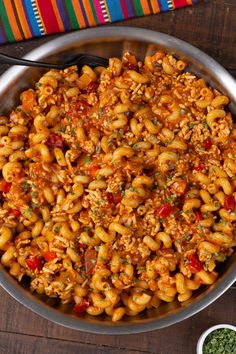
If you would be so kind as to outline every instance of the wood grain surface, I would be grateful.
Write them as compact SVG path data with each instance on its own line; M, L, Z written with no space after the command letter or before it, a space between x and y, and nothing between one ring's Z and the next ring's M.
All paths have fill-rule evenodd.
M142 334L125 336L102 336L79 332L65 328L50 322L33 313L15 301L0 288L1 305L0 328L0 354L76 354L106 354L111 353L116 354L120 353L129 354L147 353L164 354L194 354L198 337L207 328L212 325L225 322L236 325L236 288L231 288L213 304L198 314L180 323L164 329ZM173 35L194 45L213 57L236 77L236 0L202 0L195 6L177 10L173 12L129 20L115 24L116 26L125 25L147 28ZM31 50L59 35L53 35L15 44L9 44L1 46L0 51L16 56L22 56ZM6 70L7 65L0 65L0 74Z

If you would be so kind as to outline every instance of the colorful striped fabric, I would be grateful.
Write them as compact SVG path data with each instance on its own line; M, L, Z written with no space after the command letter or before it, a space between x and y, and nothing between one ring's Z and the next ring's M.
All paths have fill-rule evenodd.
M105 24L138 16L148 15L171 10L196 3L199 0L0 0L0 44L8 42L13 42L54 33L62 32Z

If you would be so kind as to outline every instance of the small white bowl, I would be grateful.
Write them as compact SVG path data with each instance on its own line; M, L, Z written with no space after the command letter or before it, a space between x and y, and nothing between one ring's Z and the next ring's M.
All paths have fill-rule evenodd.
M232 325L226 324L220 324L213 326L207 329L207 330L203 332L199 339L197 343L197 354L203 354L203 345L206 338L209 334L218 329L225 328L226 328L230 329L236 332L236 327Z

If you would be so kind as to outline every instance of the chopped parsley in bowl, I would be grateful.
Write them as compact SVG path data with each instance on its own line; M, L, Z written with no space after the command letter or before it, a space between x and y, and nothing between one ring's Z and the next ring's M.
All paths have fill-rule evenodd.
M197 346L197 354L236 354L236 327L231 325L222 324L211 327L202 334L198 341Z

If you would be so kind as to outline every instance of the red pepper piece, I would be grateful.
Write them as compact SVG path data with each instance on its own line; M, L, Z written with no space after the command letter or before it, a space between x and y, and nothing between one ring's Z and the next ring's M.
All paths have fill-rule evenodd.
M47 251L46 253L45 251L43 255L46 261L49 262L53 260L57 257L55 252L51 251Z
M92 274L95 266L96 265L97 257L97 252L93 249L89 249L91 250L87 250L84 255L85 270L86 274Z
M16 217L20 217L21 216L21 212L17 209L12 208L10 211L10 214L15 216Z
M203 217L201 212L197 211L195 211L196 221L198 222L204 219L204 217Z
M203 268L203 266L201 262L199 260L195 254L193 254L189 259L189 266L192 273L196 273L200 272Z
M56 133L51 133L48 138L47 141L47 145L52 148L56 148L55 147L59 148L63 148L64 145L63 138L62 136Z
M0 192L7 193L10 191L11 187L11 183L5 182L7 181L2 180L1 182L0 180Z
M94 92L95 88L95 82L93 81L91 81L86 88L82 90L83 93L87 93L88 94L92 92Z
M88 108L90 107L89 103L85 100L79 100L78 102L72 105L71 106L70 111L69 109L68 115L71 116L75 117L79 116L88 112Z
M227 210L234 211L236 207L236 203L235 199L233 195L226 195L224 198L224 208Z
M97 177L96 176L97 171L101 168L99 166L94 164L95 165L90 165L89 168L89 175L93 178Z
M205 167L204 164L199 164L198 166L193 169L196 170L198 172L202 171L204 168Z
M122 195L120 191L117 192L113 194L113 200L114 204L116 204L120 203L122 199Z
M207 150L209 150L211 147L213 143L212 142L210 138L207 138L203 143L203 147Z
M75 242L75 246L76 250L85 249L88 247L87 245L80 242Z
M155 210L155 214L161 218L165 218L169 216L170 215L172 211L172 206L168 203L166 203L164 204Z
M121 202L122 198L121 192L119 191L115 193L109 193L109 191L106 195L109 207L111 204L115 204L115 205Z
M75 311L77 315L79 315L86 311L86 310L89 306L90 305L88 300L83 299L80 303L81 304L76 304L74 307L74 311Z
M30 256L27 260L26 258L26 262L29 268L34 271L34 270L38 269L36 270L41 270L43 265L42 264L42 259L38 257L34 256Z
M24 171L21 171L18 175L18 179L19 179L23 178L25 174Z

